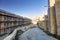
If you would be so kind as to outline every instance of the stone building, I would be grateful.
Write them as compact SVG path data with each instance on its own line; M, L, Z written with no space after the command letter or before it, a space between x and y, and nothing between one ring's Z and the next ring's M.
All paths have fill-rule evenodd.
M60 0L56 0L55 5L56 16L56 20L57 28L57 34L60 35Z
M50 25L49 30L52 34L55 34L60 35L60 0L48 0L48 9L49 21L49 27Z
M38 21L38 23L40 27L41 28L45 30L46 32L48 29L48 15L44 15L43 18L45 20L42 20Z
M16 15L6 11L0 9L0 35L7 34L8 34L16 28L22 26L26 25L31 24L31 19L24 17Z

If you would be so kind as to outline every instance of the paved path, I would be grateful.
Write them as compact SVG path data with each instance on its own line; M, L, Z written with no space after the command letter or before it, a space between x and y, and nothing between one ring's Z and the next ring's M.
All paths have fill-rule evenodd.
M38 28L34 28L30 29L21 35L19 36L19 40L57 40L54 38L49 36L41 30Z

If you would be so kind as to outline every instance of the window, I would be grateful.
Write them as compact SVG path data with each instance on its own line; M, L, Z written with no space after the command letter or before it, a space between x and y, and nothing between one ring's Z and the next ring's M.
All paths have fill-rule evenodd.
M2 16L0 16L0 21L2 21Z
M5 15L4 20L7 21L7 17Z
M0 24L0 34L1 32L1 22Z

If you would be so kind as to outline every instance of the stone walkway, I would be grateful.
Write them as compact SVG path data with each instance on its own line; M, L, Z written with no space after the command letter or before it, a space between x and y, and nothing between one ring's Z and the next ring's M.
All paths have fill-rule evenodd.
M33 28L31 29L30 29L22 34L22 35L19 36L19 40L58 40L54 38L50 36L49 36L41 30L38 28Z

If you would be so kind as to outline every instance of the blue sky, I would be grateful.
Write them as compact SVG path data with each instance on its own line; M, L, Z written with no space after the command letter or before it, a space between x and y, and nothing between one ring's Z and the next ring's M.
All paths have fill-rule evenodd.
M47 2L49 1L45 0L0 0L0 9L2 9L12 13L24 16L31 18L35 16L42 15L40 14L47 13L47 7L43 7L46 6L47 6Z

